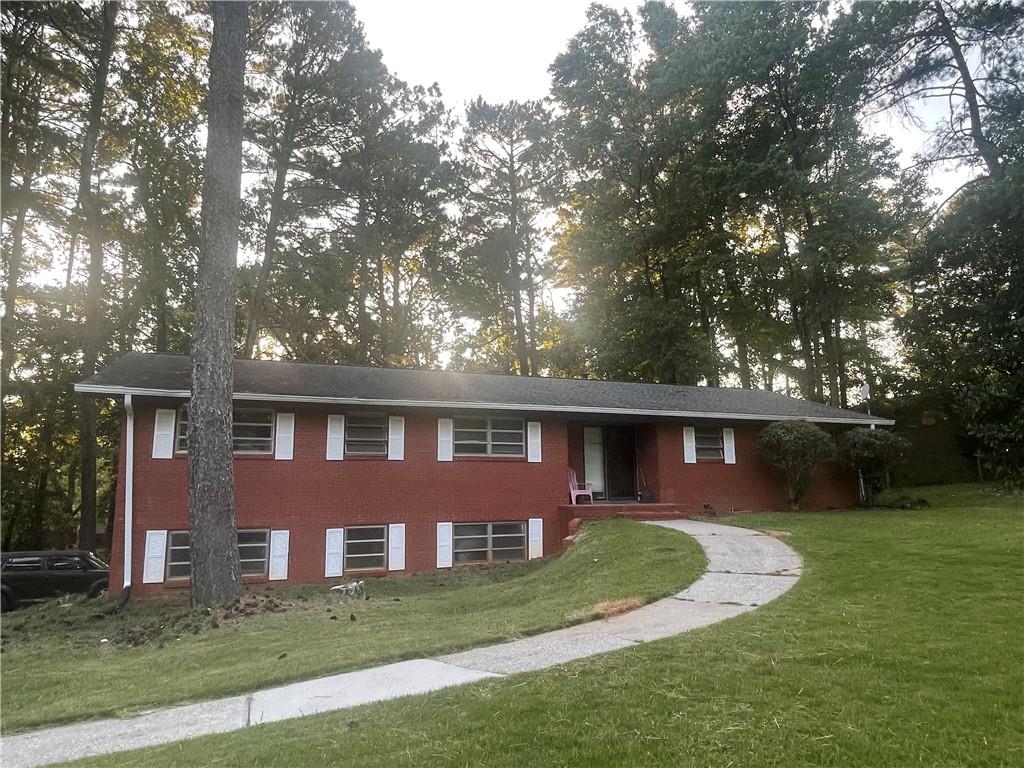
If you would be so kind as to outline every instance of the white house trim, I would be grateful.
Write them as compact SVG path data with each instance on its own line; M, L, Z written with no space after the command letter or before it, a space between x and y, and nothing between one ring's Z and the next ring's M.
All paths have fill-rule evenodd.
M852 426L873 424L885 426L895 424L894 420L875 417L854 419L848 418L796 416L789 415L643 409L612 408L515 403L497 403L460 401L405 400L341 397L326 397L240 392L233 394L234 400L290 403L333 404L387 408L400 407L475 410L623 415L758 421L808 421L816 423L846 424ZM172 390L88 384L74 384L75 391L82 394L107 395L123 395L128 394L157 397L190 398L189 390Z

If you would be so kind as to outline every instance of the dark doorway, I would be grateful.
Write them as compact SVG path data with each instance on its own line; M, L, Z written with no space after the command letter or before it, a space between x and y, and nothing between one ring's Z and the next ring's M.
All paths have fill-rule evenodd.
M608 500L636 500L636 444L634 430L631 426L606 426L605 431L606 482L606 492Z

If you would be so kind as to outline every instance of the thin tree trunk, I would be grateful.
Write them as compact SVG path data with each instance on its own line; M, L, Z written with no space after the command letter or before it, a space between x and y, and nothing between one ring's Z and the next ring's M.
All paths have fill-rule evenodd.
M977 150L984 161L992 178L1001 178L1004 171L997 148L984 134L980 112L978 94L972 73L963 53L962 47L940 1L935 0L934 7L942 33L955 59L964 90L964 97L967 103L971 127L971 136Z
M752 389L751 378L751 371L748 346L746 339L740 335L736 340L737 355L738 359L739 375L742 389Z
M525 269L527 301L527 329L528 333L527 340L527 352L530 368L530 375L538 375L537 346L536 301L536 291L535 276L532 256L527 252L525 260L526 271Z
M100 133L109 66L116 32L116 22L119 6L118 2L104 2L103 7L103 28L97 65L97 72L91 96L88 122L82 156L79 181L79 200L84 216L89 245L89 264L86 301L85 338L83 353L82 378L88 378L95 374L98 361L101 331L103 321L102 286L104 264L103 237L98 198L92 187L94 154ZM95 549L96 505L96 475L97 457L96 434L97 406L94 398L84 397L80 411L81 421L81 489L82 497L78 543L80 548L90 550Z
M275 265L277 242L283 210L287 176L290 169L292 150L292 129L290 121L284 127L280 146L277 153L275 179L270 205L270 211L264 244L264 253L250 305L249 318L243 356L250 359L254 357L271 274Z
M367 233L368 220L367 205L364 194L360 194L358 205L356 227L356 243L358 264L357 317L357 352L358 362L365 364L369 362L369 350L370 338L368 305L369 299L369 239Z
M509 254L510 284L514 320L515 347L519 376L529 376L530 372L522 310L522 295L520 270L519 213L519 203L514 150L512 146L509 151L509 164L508 168L510 189L509 228L510 233Z
M834 321L834 339L840 398L839 405L843 408L848 407L848 399L849 381L846 366L845 352L843 347L842 330L840 321L837 317Z
M0 376L0 392L7 392L10 381L10 376L13 365L13 351L17 325L17 303L24 244L24 233L28 207L26 198L19 207L11 232L11 255L6 276L7 282L4 288L4 313L0 333L0 342L3 346L0 350L0 365L2 369ZM31 182L26 178L21 193L27 197L27 187Z
M248 3L213 2L213 41L209 59L208 130L202 204L200 258L197 271L196 316L192 349L192 397L189 405L188 440L190 548L192 568L191 592L193 606L227 605L240 597L241 583L235 516L232 435L233 358L237 293L236 266L239 230L243 116Z

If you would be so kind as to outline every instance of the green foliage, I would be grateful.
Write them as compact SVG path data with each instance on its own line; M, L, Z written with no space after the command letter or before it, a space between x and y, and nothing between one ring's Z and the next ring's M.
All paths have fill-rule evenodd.
M807 490L814 473L821 463L833 459L836 454L835 441L831 435L816 425L806 421L779 421L771 424L760 432L758 440L759 453L763 460L779 474L784 483L787 503L791 509L797 509L801 499Z
M968 433L978 441L983 459L992 474L1015 488L1024 488L1024 316L1024 272L1019 248L1024 239L1024 165L1018 162L1009 165L1003 179L980 181L956 201L934 227L926 233L912 255L909 270L911 305L899 323L919 388L946 400L961 418Z
M909 449L909 442L900 435L886 430L863 428L856 428L843 433L840 439L840 453L845 463L859 471L864 482L867 506L873 506L879 492L886 486L888 473L897 462L901 460Z

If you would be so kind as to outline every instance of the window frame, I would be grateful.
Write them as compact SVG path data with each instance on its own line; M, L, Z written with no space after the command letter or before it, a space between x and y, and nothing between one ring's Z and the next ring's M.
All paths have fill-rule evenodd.
M187 529L168 531L165 549L164 572L164 581L182 582L191 580L191 531ZM267 577L269 571L270 553L270 538L271 530L267 528L256 528L252 529L238 529L235 535L254 533L263 533L265 542L264 547L263 570L259 572L240 572L241 577ZM183 550L188 550L188 559L184 561L171 561L171 550ZM188 565L188 575L171 575L171 569L172 565L180 567L183 563ZM188 541L186 546L174 543L175 537L186 536ZM245 546L258 546L259 542L247 542L243 544L236 539L236 547ZM245 558L245 562L260 562L254 558ZM239 551L240 563L243 561Z
M452 420L452 447L453 457L464 458L482 457L493 458L525 458L527 454L527 423L524 418L497 416L454 416ZM496 433L519 432L522 438L521 442L495 441L492 436ZM484 440L457 440L457 432L484 432ZM521 450L517 453L494 453L494 445L519 445ZM520 425L520 429L495 429L493 423L496 421L517 421ZM460 452L459 445L484 445L485 452ZM466 422L471 420L485 422L484 428L459 426L460 421Z
M697 462L711 462L724 461L725 455L724 427L706 426L694 426L694 451ZM711 447L707 445L702 447L700 443L701 439L701 432L705 432L704 437L708 439L710 431L717 433L717 446ZM710 450L716 450L718 454L713 456L701 455L702 450L706 452Z
M232 455L266 456L275 454L276 430L276 412L275 408L255 407L242 407L232 406ZM239 424L245 426L267 426L261 423L251 422L236 422L235 415L238 410L269 413L270 417L269 424L270 429L269 446L268 450L236 450L235 443L239 439L235 434L235 427ZM175 454L187 455L187 425L188 421L187 410L188 402L177 407L174 437L174 444ZM263 440L265 438L243 438ZM183 435L182 426L186 427Z
M344 539L342 553L342 574L376 572L387 570L388 565L389 527L385 524L376 525L369 524L365 525L348 526L344 528ZM367 542L380 542L382 546L381 555L382 561L380 565L357 568L348 566L348 560L350 556L348 550L350 543L364 543ZM363 539L353 542L350 537L350 531L357 530L368 530L370 529L380 529L382 533L382 539ZM351 556L355 558L376 557L376 553L359 553Z
M351 458L370 457L374 458L387 457L390 435L390 419L388 415L377 412L356 412L344 414L343 450L345 458ZM383 443L382 450L371 452L353 452L349 450L349 430L352 425L352 418L357 419L381 419L383 423ZM376 438L350 438L356 443L377 443L382 441Z
M491 522L454 522L452 530L452 566L486 564L512 562L526 562L529 558L529 529L527 521L495 521ZM460 552L458 545L459 539L477 539L484 536L487 540L487 546L485 550L477 548L461 551L466 552L486 552L486 558L474 560L459 560L457 556ZM505 557L495 557L495 536L504 539L521 536L522 547L511 547L507 546L497 547L498 551L509 551L515 549L521 549L523 555L521 559L516 559ZM484 525L487 529L486 534L477 534L459 535L458 530L461 526L479 526ZM516 525L521 527L521 534L494 533L494 526Z

